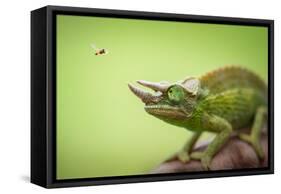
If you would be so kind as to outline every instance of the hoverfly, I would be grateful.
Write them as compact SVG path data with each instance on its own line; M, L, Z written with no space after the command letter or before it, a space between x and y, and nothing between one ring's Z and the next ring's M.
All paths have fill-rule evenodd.
M104 55L108 54L108 51L106 49L102 48L103 49L98 48L93 44L91 44L91 47L94 49L95 55Z

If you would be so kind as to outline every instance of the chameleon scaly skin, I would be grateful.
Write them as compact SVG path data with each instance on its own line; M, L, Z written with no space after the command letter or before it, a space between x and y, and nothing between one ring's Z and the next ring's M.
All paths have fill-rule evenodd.
M130 90L145 103L145 108L146 112L170 124L178 126L194 132L194 134L191 138L177 154L178 158L183 162L187 162L191 159L200 159L204 169L210 169L210 165L213 157L221 148L229 138L233 131L242 128L252 126L251 134L239 134L240 138L252 145L260 159L264 158L264 154L259 141L261 130L266 118L267 108L267 88L266 83L259 78L256 74L246 69L236 66L227 66L206 74L199 78L190 77L178 82L171 84L167 82L156 83L145 81L137 81L138 83L155 91L154 95L129 84ZM203 152L190 152L203 131L213 132L217 134L214 139Z

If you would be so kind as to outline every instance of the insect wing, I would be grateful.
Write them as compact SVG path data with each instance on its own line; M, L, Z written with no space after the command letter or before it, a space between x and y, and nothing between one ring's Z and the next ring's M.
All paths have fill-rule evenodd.
M95 50L97 50L97 47L93 44L91 44L91 47Z

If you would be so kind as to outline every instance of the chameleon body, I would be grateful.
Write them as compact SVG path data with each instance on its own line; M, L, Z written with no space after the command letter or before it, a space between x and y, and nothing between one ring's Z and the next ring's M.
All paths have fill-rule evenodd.
M161 82L157 83L145 81L136 81L140 84L153 90L154 93L147 92L130 84L129 85L130 90L145 103L145 108L146 112L170 124L193 131L193 135L176 155L181 162L187 162L191 159L196 159L200 160L204 169L209 170L212 160L215 155L227 141L232 133L242 128L248 127L252 128L250 134L239 133L239 138L252 145L260 159L264 159L264 154L259 141L262 128L265 122L267 113L267 87L265 82L252 72L246 69L236 66L227 66L206 74L199 78L189 77L181 81L171 84L167 82ZM217 134L214 139L203 152L192 152L193 147L200 136L205 131L213 132Z

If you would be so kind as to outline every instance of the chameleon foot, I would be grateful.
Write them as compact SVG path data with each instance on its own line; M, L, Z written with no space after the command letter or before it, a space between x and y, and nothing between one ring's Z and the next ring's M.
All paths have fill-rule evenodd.
M211 157L207 154L203 152L193 152L192 154L191 152L190 158L194 159L195 160L201 160L201 163L204 170L210 170L211 161Z
M201 160L201 159L203 156L203 152L192 152L190 156L192 159L197 160Z
M190 157L188 153L185 151L181 151L177 153L177 157L181 162L186 163L190 161Z
M177 159L182 162L185 163L189 162L190 161L190 157L187 151L181 150L183 151L180 151L171 156L167 159L168 161L171 160Z
M261 145L258 139L259 138L256 138L247 134L241 134L240 133L239 138L242 140L248 143L253 146L254 149L260 159L263 159L264 157L264 153Z

